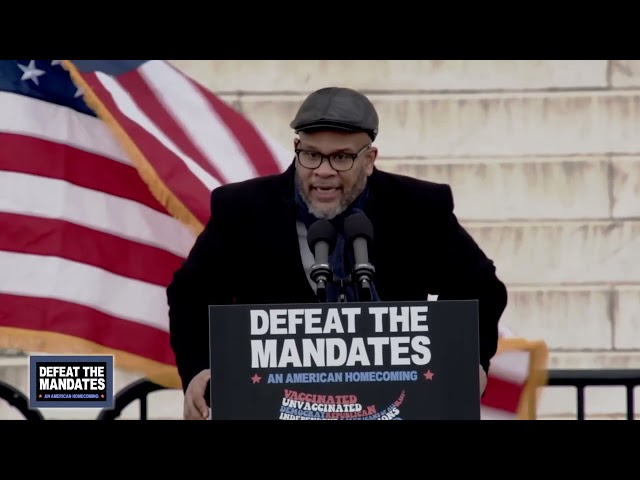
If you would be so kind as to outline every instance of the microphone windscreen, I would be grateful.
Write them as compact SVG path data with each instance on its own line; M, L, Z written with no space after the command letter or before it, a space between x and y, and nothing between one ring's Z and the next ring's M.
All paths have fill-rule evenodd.
M333 225L328 220L318 220L309 227L307 234L307 242L311 251L314 252L316 243L320 241L324 241L328 243L329 247L329 253L331 254L335 246L337 238L337 233Z
M346 239L350 242L357 237L365 238L370 244L373 240L374 230L371 221L364 213L360 212L353 214L346 218L344 224L344 231Z

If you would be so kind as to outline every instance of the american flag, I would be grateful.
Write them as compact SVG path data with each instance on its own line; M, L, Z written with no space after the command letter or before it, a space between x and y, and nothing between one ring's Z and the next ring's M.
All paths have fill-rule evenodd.
M181 388L169 342L165 288L209 217L209 191L223 184L283 171L291 162L292 153L207 89L164 60L4 60L0 62L0 266L0 347L51 353L115 353L117 367L137 371L168 388ZM541 362L540 345L517 338L500 339L501 351L495 359L483 405L483 418L516 418L531 404L531 384L540 382L530 369Z

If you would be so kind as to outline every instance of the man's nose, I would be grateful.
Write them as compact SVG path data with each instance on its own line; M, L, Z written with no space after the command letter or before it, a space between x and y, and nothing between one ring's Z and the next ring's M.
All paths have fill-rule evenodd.
M319 167L314 170L314 173L320 176L325 177L333 176L337 174L337 173L330 164L329 160L327 158L323 158L322 162L321 163Z

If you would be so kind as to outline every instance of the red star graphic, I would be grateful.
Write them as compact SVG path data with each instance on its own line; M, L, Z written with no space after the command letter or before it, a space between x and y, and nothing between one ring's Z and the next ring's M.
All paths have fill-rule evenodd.
M434 375L434 373L429 370L423 374L426 380L432 380Z
M42 394L39 394L38 397L41 398L42 398Z
M101 394L101 398L104 398L104 394Z
M259 383L262 377L258 376L258 374L253 374L255 375L251 377L251 379L253 382L253 384Z

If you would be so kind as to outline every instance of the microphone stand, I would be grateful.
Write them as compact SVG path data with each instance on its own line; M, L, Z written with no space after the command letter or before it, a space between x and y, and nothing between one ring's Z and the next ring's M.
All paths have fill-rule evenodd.
M370 263L361 263L354 266L352 275L357 279L356 283L358 299L363 302L367 302L372 301L373 297L371 289L371 285L375 271L375 267Z
M316 284L316 291L319 301L323 303L327 302L327 288L330 278L332 278L332 271L330 265L325 263L317 263L311 266L310 273L310 277Z
M335 276L333 280L335 285L336 283L339 289L338 300L339 303L347 303L346 294L346 285L351 284L351 275L346 276L348 277L343 278L339 278Z
M334 275L329 264L323 263L315 263L310 270L310 277L316 284L316 293L320 302L325 303L329 300L327 291L329 284L337 286L338 290L338 303L347 303L346 292L346 286L355 283L356 285L358 301L367 302L372 301L373 297L371 289L371 284L375 271L375 267L369 263L356 264L353 269L352 273L343 278Z
M341 278L333 274L331 268L328 264L316 263L310 268L310 277L316 284L316 292L319 302L324 303L328 302L328 295L327 290L330 284L335 285L338 289L338 303L347 303L346 292L346 286L352 283L352 274L344 278Z

